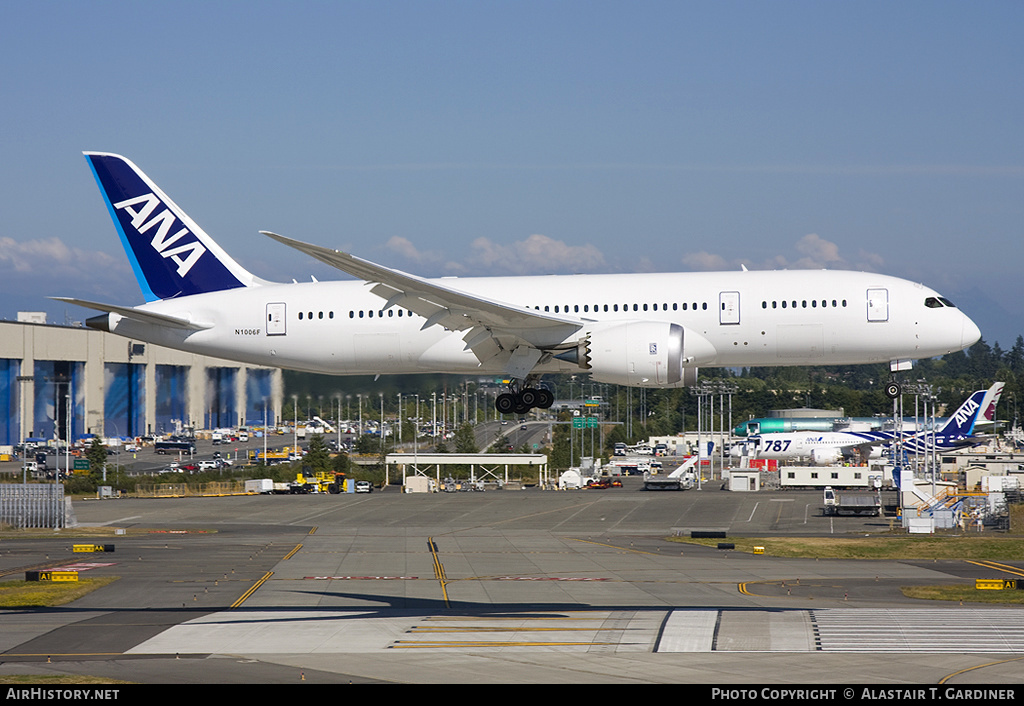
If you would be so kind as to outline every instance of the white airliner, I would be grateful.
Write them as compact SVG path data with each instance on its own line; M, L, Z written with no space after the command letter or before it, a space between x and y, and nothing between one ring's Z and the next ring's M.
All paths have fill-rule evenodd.
M948 300L923 285L885 275L840 271L751 271L668 274L628 274L427 279L378 265L345 253L267 233L264 234L361 280L277 284L254 276L234 260L132 162L116 154L85 152L147 302L136 307L54 297L106 313L89 319L86 325L163 346L254 364L341 375L439 372L504 375L513 381L495 405L503 414L550 406L553 394L536 383L544 373L588 372L595 381L646 387L675 387L694 383L699 366L823 365L889 362L893 370L909 368L912 360L937 356L966 348L980 339L980 329Z
M805 460L817 465L833 464L845 458L881 458L885 445L891 445L898 434L892 430L857 432L790 432L770 433L754 436L742 443L747 446L752 458L786 461ZM975 391L938 429L907 434L901 440L902 449L909 453L924 453L934 449L944 451L978 444L980 440L973 436L978 419L994 419L994 411L1005 383L996 381L988 390Z

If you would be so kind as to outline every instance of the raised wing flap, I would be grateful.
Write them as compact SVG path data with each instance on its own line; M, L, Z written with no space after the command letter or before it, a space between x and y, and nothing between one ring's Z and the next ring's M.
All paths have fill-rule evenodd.
M476 328L474 351L489 337L501 342L501 347L508 348L508 340L538 348L548 348L559 345L581 328L584 322L576 317L554 315L468 293L440 283L379 265L343 252L299 241L266 231L260 231L264 235L309 255L344 272L373 284L371 291L386 300L387 304L402 306L425 318L424 328L434 325L460 331ZM490 337L478 336L480 330L490 331Z

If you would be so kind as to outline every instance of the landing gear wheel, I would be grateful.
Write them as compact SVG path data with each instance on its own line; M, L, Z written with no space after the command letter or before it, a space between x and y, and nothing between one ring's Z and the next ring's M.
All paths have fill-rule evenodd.
M544 388L537 389L538 395L538 401L536 406L542 409L549 409L553 404L554 400L554 396L552 392Z
M888 382L885 388L885 393L890 399L894 399L898 398L901 394L901 387L899 383L895 382Z
M503 393L498 395L495 401L495 407L498 412L502 414L509 414L515 411L517 407L517 401L516 396L510 393Z
M528 387L522 390L519 395L519 399L522 405L526 406L528 409L539 406L539 392L537 389Z

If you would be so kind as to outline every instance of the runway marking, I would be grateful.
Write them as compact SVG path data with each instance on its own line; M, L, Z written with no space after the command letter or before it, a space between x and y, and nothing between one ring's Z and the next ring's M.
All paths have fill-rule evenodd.
M643 630L643 628L623 628L619 627L605 629L590 627L492 627L477 626L444 628L440 627L427 627L415 626L406 632L413 633L451 633L474 632L494 632L498 633L517 632L606 632L610 631L621 632L630 630L637 631Z
M968 563L974 564L983 568L986 568L1013 574L1019 576L1024 576L1024 570L1019 569L1019 568L993 561L982 561L964 560Z
M117 565L117 562L98 563L94 562L85 562L81 563L75 563L62 565L62 570L75 571L86 571L91 569L108 567Z
M608 618L604 615L596 616L592 611L566 611L567 614L544 615L534 614L486 615L486 620L492 622L508 620L521 622L527 619L531 621L546 620L564 621L569 620L580 622L592 621L599 622L605 622ZM447 622L470 621L480 621L483 616L475 615L456 616L431 616L423 618L424 622L436 621Z
M428 540L428 548L432 556L434 568L435 577L440 583L444 603L446 608L450 608L449 598L447 592L447 580L445 574L443 565L440 561L436 545L431 536Z
M665 556L658 553L634 549L627 547L622 547L615 545L576 538L568 538L576 541L616 549L621 551L654 556Z
M581 647L604 646L622 646L621 642L596 642L584 641L580 642L558 641L554 642L518 641L463 641L441 642L412 642L398 641L390 646L391 649L423 649L454 648L458 649L494 647L498 648L511 647L565 647L570 646Z
M282 558L282 561L289 559L300 550L301 550L303 546L302 544L298 544L295 548Z
M1024 654L1024 615L1003 609L854 609L794 610L771 608L762 610L677 608L665 610L614 611L566 611L414 616L369 609L327 611L251 610L243 608L200 617L168 629L128 650L124 654L250 654L292 652L304 654L378 653L390 649L462 650L527 649L584 652L713 653L734 652L901 653L999 653L996 659L1006 659L1006 653Z
M799 579L764 580L743 582L737 584L738 591L744 595L771 598L792 598L799 599L808 598L805 595L793 596L788 592L786 596L771 594L764 594L752 593L748 587L755 584L768 585L775 585L787 588L794 587L798 587L803 589L820 588L830 588L837 589L842 587L842 584L824 583L826 581L831 580L826 577L821 578L807 582L801 583ZM787 581L792 582L787 585Z
M419 580L418 576L307 576L301 580Z
M614 579L594 577L536 577L522 576L518 577L510 576L502 576L500 577L492 577L485 580L508 581L580 581L584 582L591 581L601 582L610 581Z
M269 571L251 587L236 601L229 608L234 609L242 605L242 603L246 600L268 580L274 573L273 571Z
M1024 660L1024 657L997 661L985 663L957 671L947 675L938 681L938 684L945 684L948 680L960 675L963 674L980 669L1016 661Z
M527 576L476 576L457 578L450 578L446 576L443 578L445 586L454 582L513 581L598 582L642 584L655 584L694 585L707 586L732 584L732 581L698 581L654 579L648 580L630 580L607 577L549 577ZM328 576L307 576L299 578L280 578L275 580L283 581L328 580L351 581L364 580L368 581L381 580L404 580L408 581L425 580L438 580L437 576L430 578L415 576Z

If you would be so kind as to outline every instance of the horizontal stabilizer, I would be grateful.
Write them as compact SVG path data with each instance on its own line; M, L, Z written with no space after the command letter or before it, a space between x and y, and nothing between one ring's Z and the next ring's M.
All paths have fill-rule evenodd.
M213 324L198 323L190 320L135 308L64 297L48 297L55 300L109 313L114 313L126 318L149 324L189 330L202 330L211 328Z

